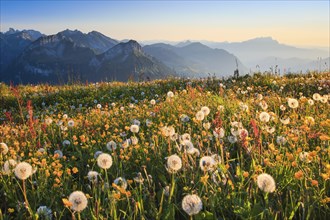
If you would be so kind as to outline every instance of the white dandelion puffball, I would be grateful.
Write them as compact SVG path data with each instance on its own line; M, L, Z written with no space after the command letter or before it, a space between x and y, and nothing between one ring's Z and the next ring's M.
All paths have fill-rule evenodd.
M73 127L75 123L74 122L73 120L69 120L68 122L68 126L71 127Z
M87 175L89 181L93 183L97 183L99 173L95 171L89 171Z
M285 119L280 119L281 123L285 125L289 124L290 122L290 118L288 117Z
M106 148L110 151L116 150L117 146L116 142L112 141L111 141L106 144Z
M161 128L162 135L166 137L170 137L175 134L175 130L173 126L165 126Z
M0 143L0 151L2 155L3 155L7 154L9 149L8 148L7 144L3 143Z
M209 122L205 123L203 123L203 127L205 130L209 130L211 126L211 123Z
M113 162L112 159L111 155L110 155L106 153L104 153L100 154L97 158L97 163L100 168L105 169L109 169L111 167Z
M288 100L288 105L289 107L294 109L298 107L299 105L298 101L296 99L290 98Z
M97 107L99 109L101 109L102 105L101 107L101 104L97 104L96 108Z
M267 193L271 193L275 191L276 188L274 179L273 178L273 177L268 174L264 173L262 174L260 174L257 178L257 184L259 188L263 191Z
M192 195L187 195L183 198L182 203L182 209L190 216L198 214L201 210L202 210L203 206L202 202L199 196L194 194Z
M310 105L314 105L314 100L310 99L308 101L309 106Z
M202 113L203 111L204 116L206 116L210 113L210 109L206 106L205 106L201 108Z
M321 99L321 95L319 93L315 93L313 94L313 98L315 101L319 101Z
M260 113L259 117L260 121L265 123L269 122L270 118L270 116L267 112L263 112L261 113Z
M3 174L8 175L11 173L17 164L17 162L15 160L11 159L10 159L6 161L5 162L3 166L3 169L2 170Z
M167 94L167 97L171 98L174 97L174 93L171 91L170 90Z
M156 102L153 98L150 102L151 105L155 105L156 103Z
M139 131L139 126L137 125L131 125L130 130L130 131L134 133L138 133Z
M20 180L24 180L26 179L30 176L32 175L32 167L29 163L25 162L20 162L22 163L17 164L17 166L16 166L14 171L17 178L22 179Z
M71 209L75 211L80 212L86 208L88 203L88 201L84 193L80 191L75 191L71 193L69 197L69 200L72 204Z
M196 118L196 120L201 121L205 118L203 117L205 117L203 112L202 111L198 111L195 116Z
M199 164L202 171L208 171L213 170L216 164L215 160L210 156L205 156L200 159L200 164Z
M171 156L167 158L167 168L170 173L175 173L182 168L182 162L180 157L176 155L171 155Z
M117 186L119 186L124 189L126 190L126 189L128 185L128 184L125 178L121 177L119 177L115 179L114 182Z
M300 152L299 157L300 160L307 163L310 163L311 161L309 157L309 153L307 152Z
M48 117L48 118L45 119L45 121L46 125L50 125L53 121L52 119Z
M37 210L37 214L40 216L38 217L42 217L39 219L52 219L52 210L46 206L39 206Z

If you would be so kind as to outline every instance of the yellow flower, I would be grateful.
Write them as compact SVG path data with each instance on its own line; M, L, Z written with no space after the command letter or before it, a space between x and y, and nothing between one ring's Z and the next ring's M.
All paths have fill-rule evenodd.
M11 213L13 213L15 211L14 208L8 208L8 212Z
M206 185L208 180L209 176L208 174L205 175L200 178L200 180L204 185Z
M64 198L63 197L62 201L64 205L64 206L69 207L73 206L72 205L72 204L68 199Z
M294 174L294 177L299 180L303 178L304 175L302 171L300 170Z
M78 173L78 169L79 168L75 167L73 169L72 167L72 171L74 174Z

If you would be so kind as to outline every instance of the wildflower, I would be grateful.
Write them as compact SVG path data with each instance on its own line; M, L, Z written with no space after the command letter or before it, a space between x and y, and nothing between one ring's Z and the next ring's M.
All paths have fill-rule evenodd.
M97 104L96 108L97 107L99 109L101 109L102 105L101 107L101 104Z
M73 120L69 120L68 122L68 126L71 127L73 127L75 123L74 122Z
M146 125L147 127L151 127L153 123L152 120L148 119L146 119Z
M259 106L264 110L266 110L268 108L268 104L263 100L259 103Z
M3 174L8 175L11 173L17 164L17 162L15 160L11 159L10 159L6 161L5 162L3 166L3 169L2 170Z
M52 219L52 210L46 206L39 206L39 208L37 210L37 214L38 214L40 219L43 219L48 220Z
M236 143L237 141L237 137L235 136L228 136L228 141L232 144Z
M210 129L211 125L211 123L209 122L205 123L203 123L203 128L206 130Z
M318 93L314 93L313 96L312 96L315 101L319 101L321 99L321 95Z
M286 144L287 141L285 137L281 136L277 136L276 140L277 144L282 145Z
M117 146L116 142L112 141L111 141L106 144L106 148L110 151L112 151L116 150Z
M134 177L134 181L137 183L142 184L144 181L144 177L143 179L142 175L140 171L137 175L137 177Z
M225 134L225 132L223 128L215 128L213 131L213 136L214 134L215 138L223 138Z
M202 171L209 171L214 169L214 167L216 164L215 160L211 157L209 156L205 156L200 159L200 164L199 164Z
M283 105L280 105L280 109L281 111L285 111L286 109L287 108Z
M266 173L261 173L263 174L258 175L257 180L257 184L259 188L263 191L267 193L271 193L275 191L276 185L275 187L275 182L273 178L273 177Z
M201 108L202 113L203 111L204 116L206 116L210 113L210 109L206 106L205 106Z
M96 151L94 154L94 158L97 159L99 155L103 153L102 151Z
M195 116L196 118L196 120L201 121L204 119L204 113L202 111L198 111Z
M126 189L128 185L126 179L121 177L119 177L115 179L114 182L115 184L119 186L125 190L126 190Z
M137 125L131 125L130 130L130 131L134 133L138 133L139 131L139 126Z
M130 138L132 145L137 145L139 140L137 137L133 136Z
M112 162L112 158L109 154L105 153L101 153L97 158L97 163L100 168L104 169L108 169L112 166L113 160Z
M64 120L68 118L68 115L67 114L63 114L62 118L64 119Z
M68 140L64 140L62 143L63 146L66 147L64 146L69 146L70 145L70 141Z
M55 150L54 152L54 156L57 155L57 158L62 158L63 156L63 152L60 150Z
M211 177L213 182L217 185L219 185L221 182L224 186L225 184L226 186L227 180L226 176L221 172L220 174L218 170L215 170L212 175Z
M328 99L329 98L325 95L321 97L320 100L321 103L327 103Z
M192 148L187 149L187 153L191 155L195 155L195 153L198 157L200 155L200 151L196 148L192 147Z
M188 116L184 114L183 113L180 117L181 121L184 122L189 122L190 119L189 116Z
M69 197L69 202L72 204L71 209L78 212L83 211L87 206L88 201L84 193L80 191L75 191L71 193Z
M293 109L298 107L299 105L298 101L296 99L290 98L288 100L288 105L290 108L294 108Z
M309 157L309 153L307 152L300 152L299 157L300 160L307 163L310 163L311 161Z
M8 148L7 144L3 143L0 143L0 151L2 155L3 155L7 154L9 149Z
M290 122L290 118L289 117L285 119L280 119L281 123L285 125L289 124Z
M156 103L156 102L153 98L150 102L151 105L155 105Z
M89 181L93 183L97 183L98 179L98 177L99 173L95 171L89 171L87 175Z
M182 168L182 162L180 157L176 155L171 155L171 156L167 158L167 169L169 173L175 173Z
M314 105L314 100L310 99L307 101L309 105Z
M53 121L52 119L48 117L48 118L45 119L45 121L46 125L50 125Z
M182 209L190 216L198 214L201 210L202 210L203 206L202 202L199 196L194 194L192 195L187 195L183 198L182 203Z
M20 162L22 163L17 164L17 166L16 166L14 171L17 178L22 179L20 180L24 180L26 179L30 176L32 175L32 167L29 163L25 162Z
M304 175L302 171L300 170L294 174L294 177L299 180L303 178Z
M173 127L174 126L165 126L161 128L161 129L163 136L168 137L172 136L173 134L174 136L175 130Z
M259 118L261 122L267 123L270 119L270 115L266 112L262 112L261 114L260 112Z
M170 90L167 94L167 97L171 98L174 97L174 93L171 91Z
M184 134L180 136L180 142L189 141L191 141L191 137L190 134L186 133L184 133Z

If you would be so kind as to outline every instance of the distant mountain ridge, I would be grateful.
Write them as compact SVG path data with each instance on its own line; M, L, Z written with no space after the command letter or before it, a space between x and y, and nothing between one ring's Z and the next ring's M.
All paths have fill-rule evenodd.
M173 76L205 77L212 75L219 77L233 75L234 70L238 68L241 75L254 71L267 71L277 69L283 72L293 71L298 72L305 70L320 70L329 69L330 57L327 51L312 49L304 49L282 44L270 37L262 37L240 42L214 42L206 41L196 42L188 40L181 42L159 43L149 44L143 43L143 45L133 40L115 40L96 31L92 31L86 34L78 30L65 30L53 35L45 35L35 30L16 30L11 28L6 32L0 32L1 57L0 62L0 81L19 83L36 83L40 82L57 83L64 83L74 80L84 81L117 80L121 81L134 80L144 80L162 78Z

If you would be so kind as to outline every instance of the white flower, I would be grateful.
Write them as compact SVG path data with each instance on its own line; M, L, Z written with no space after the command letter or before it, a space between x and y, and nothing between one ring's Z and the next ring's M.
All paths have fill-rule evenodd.
M287 108L283 105L280 105L280 109L281 111L285 111L286 109Z
M184 134L180 136L180 142L189 141L191 141L191 137L190 134L186 133L184 133Z
M137 145L139 140L137 137L133 136L130 138L131 140L132 145Z
M209 171L214 170L216 164L215 160L211 157L209 156L205 156L200 159L200 163L199 163L201 170L205 172L205 171Z
M171 98L174 97L174 93L171 91L170 90L167 94L167 97Z
M3 143L0 143L0 151L2 155L3 155L7 154L9 149L8 148L7 144Z
M327 103L328 99L329 98L325 95L320 98L320 102L325 103Z
M273 177L268 174L264 173L263 173L259 175L258 174L257 180L257 184L259 188L263 191L267 193L271 193L275 191L276 188L274 179L273 178Z
M203 206L202 202L199 196L194 194L192 195L187 195L183 198L182 203L182 209L190 216L198 214L201 210L202 210Z
M290 98L288 100L288 105L290 108L294 108L293 109L298 107L299 105L298 101L296 99Z
M321 95L319 93L315 93L313 94L313 98L315 101L319 101L321 99Z
M121 177L119 177L115 179L114 182L117 186L119 186L124 189L126 189L128 185L126 179Z
M237 141L237 137L235 136L228 136L228 141L232 144L236 143Z
M201 108L202 113L203 111L204 116L206 116L210 113L210 109L206 106L205 106Z
M203 123L203 127L205 130L209 130L211 126L211 123L209 122L205 123Z
M48 125L49 125L54 121L52 119L48 117L48 118L45 119L45 123Z
M71 127L75 126L74 125L74 121L73 120L69 120L68 122L68 126Z
M307 152L300 152L299 157L300 160L307 163L310 163L311 161L309 157L309 153Z
M277 144L282 145L286 144L287 141L285 137L281 136L277 136L276 140Z
M75 191L71 193L69 197L69 200L72 204L71 209L75 211L79 212L85 209L87 206L88 201L84 193L80 191Z
M109 169L111 167L113 162L112 159L111 155L110 155L106 153L104 153L100 154L97 158L97 163L100 168L105 169Z
M161 128L161 133L162 131L163 136L168 137L169 137L175 134L175 130L173 126L165 126Z
M63 119L67 119L68 117L67 113L66 115L65 113L62 117Z
M63 157L63 152L60 150L55 150L54 153L54 157L57 153L58 156L56 157L61 158Z
M95 171L89 171L87 175L89 181L93 183L97 183L98 179L98 177L99 173Z
M101 104L97 104L96 108L97 107L99 109L101 109L102 105L101 107Z
M39 206L39 208L37 210L37 214L38 214L40 219L51 220L52 218L52 210L46 206Z
M201 121L204 119L204 113L202 111L198 111L195 116L196 118L196 120Z
M22 163L17 164L17 166L16 166L14 171L17 178L22 179L20 180L24 180L26 179L30 176L32 175L32 167L29 163L25 162L20 162Z
M153 98L151 101L150 99L150 104L153 105L157 104L156 103L156 102Z
M285 125L289 124L290 122L290 118L289 117L285 119L280 119L281 123Z
M106 148L110 151L112 151L116 150L117 146L116 142L112 141L111 141L106 144Z
M62 144L64 147L70 145L70 141L68 140L64 140L62 143Z
M309 106L310 105L314 105L314 100L310 99L308 101Z
M193 155L197 154L195 155L198 156L200 155L200 151L196 148L192 147L193 148L188 148L187 150L187 154Z
M137 125L133 125L135 124L131 125L130 130L130 131L134 133L138 133L139 131L139 126Z
M175 173L182 168L182 162L180 157L176 155L171 155L171 156L167 158L167 168L168 172L173 173Z
M268 107L268 105L264 100L260 102L259 105L263 110L266 110Z
M270 118L270 115L266 112L261 112L259 116L260 121L265 123L269 122Z
M214 134L215 138L223 138L225 134L225 130L222 128L215 128L213 131L213 136Z
M3 174L8 175L12 172L17 164L18 163L14 160L12 159L10 159L6 161L5 162L3 166L3 169L2 170Z

